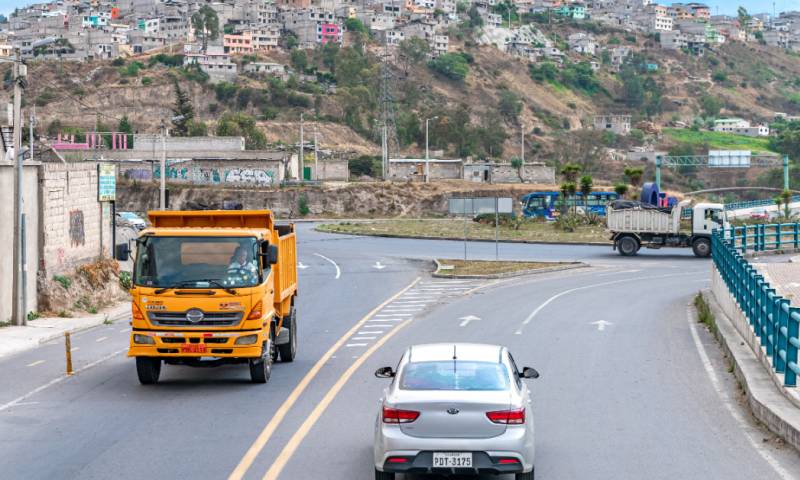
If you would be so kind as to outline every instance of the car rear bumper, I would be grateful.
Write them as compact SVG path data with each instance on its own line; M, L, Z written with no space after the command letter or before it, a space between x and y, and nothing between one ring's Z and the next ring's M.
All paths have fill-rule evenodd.
M468 438L431 438L413 437L403 433L397 425L378 424L379 433L376 439L375 450L375 468L381 471L393 472L470 474L487 473L515 473L532 471L534 463L534 435L521 427L510 427L502 434L495 437L482 439ZM473 469L433 469L432 463L433 451L440 452L473 452ZM401 463L388 463L390 457L406 457L408 461ZM516 459L520 463L500 464L500 459Z

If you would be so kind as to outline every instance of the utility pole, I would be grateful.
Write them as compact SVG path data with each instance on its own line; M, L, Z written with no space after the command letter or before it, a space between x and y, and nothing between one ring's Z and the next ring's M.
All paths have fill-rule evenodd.
M430 163L429 152L429 124L430 120L434 120L438 119L438 116L434 116L434 117L426 119L425 124L425 183L429 182L430 170L429 161Z
M303 112L300 115L300 149L298 167L299 172L299 177L302 178L302 174L304 166L304 141L303 118Z
M318 159L318 148L317 127L315 123L314 130L314 179L318 181L319 180Z
M26 295L25 275L26 265L24 265L25 251L24 239L23 180L22 123L21 105L22 93L22 81L26 74L26 67L21 61L19 48L15 48L13 68L14 95L13 106L13 145L15 160L14 169L15 179L14 198L14 233L13 256L14 263L13 288L13 302L12 315L15 325L22 326L27 324L25 299Z
M162 151L160 169L161 173L160 177L160 210L166 210L166 174L167 176L166 167L166 126L164 121L162 118L161 125L161 129Z
M521 125L521 158L520 156L523 165L524 165L525 159L525 143L524 125Z

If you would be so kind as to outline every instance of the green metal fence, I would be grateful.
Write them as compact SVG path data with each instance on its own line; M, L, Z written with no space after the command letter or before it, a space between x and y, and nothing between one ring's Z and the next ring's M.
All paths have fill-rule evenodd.
M789 386L796 386L800 368L797 363L800 344L800 308L791 307L789 299L781 297L745 258L748 252L757 252L770 250L795 249L800 248L800 224L755 225L738 227L715 231L712 237L713 260L722 278L741 309L745 314L755 334L770 360L775 372L784 374L784 385Z

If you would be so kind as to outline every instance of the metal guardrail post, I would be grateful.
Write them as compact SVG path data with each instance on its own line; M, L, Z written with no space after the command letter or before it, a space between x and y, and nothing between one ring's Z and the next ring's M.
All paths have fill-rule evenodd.
M794 247L795 249L800 248L800 224L795 222L793 230L794 240Z
M789 343L788 338L789 307L790 303L788 299L782 298L777 305L777 309L778 320L776 354L774 361L776 372L781 373L785 373L786 369L786 355Z
M786 372L784 378L784 386L796 386L797 380L798 362L798 345L800 345L798 338L800 334L800 308L790 307L787 333L789 343L786 356Z
M769 289L767 293L767 302L765 316L766 317L765 334L767 345L766 347L767 355L772 358L773 368L775 365L776 350L777 338L777 329L776 325L778 321L778 317L776 308L779 304L781 297L777 295L775 289Z

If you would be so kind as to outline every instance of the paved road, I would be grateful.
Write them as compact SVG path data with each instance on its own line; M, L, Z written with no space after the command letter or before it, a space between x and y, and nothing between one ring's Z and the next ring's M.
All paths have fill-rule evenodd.
M127 347L127 324L104 326L79 334L74 341L77 368L97 363L71 378L59 381L64 347L57 342L0 362L0 478L227 478L300 478L372 479L371 446L374 417L384 381L371 376L376 367L395 364L407 344L431 341L478 341L509 345L520 363L538 368L543 377L531 383L537 415L537 479L709 478L800 478L800 460L795 451L775 445L740 405L735 386L711 337L687 318L687 305L696 291L708 283L709 263L681 251L645 251L642 256L626 260L604 248L501 244L501 258L587 261L594 267L500 282L452 281L431 278L424 273L428 263L410 260L463 255L461 242L382 239L318 234L307 224L300 227L301 349L296 363L275 366L268 386L250 385L247 369L240 366L206 369L166 366L161 384L152 388L138 385L132 361L117 353ZM300 395L296 390L320 358L339 340L342 346L331 353ZM469 244L470 257L494 258L494 244ZM54 381L50 386L23 398L26 393ZM470 314L482 319L465 323L462 318Z

